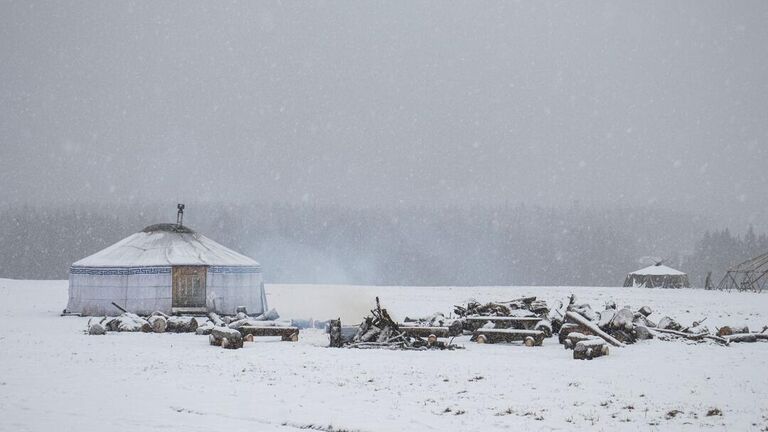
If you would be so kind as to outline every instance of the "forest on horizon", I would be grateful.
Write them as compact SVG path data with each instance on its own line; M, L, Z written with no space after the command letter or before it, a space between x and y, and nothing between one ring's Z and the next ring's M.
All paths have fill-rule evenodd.
M326 206L275 204L188 204L184 224L224 245L252 257L261 263L267 283L329 283L394 285L525 285L620 286L627 273L652 263L653 258L663 258L667 264L689 273L692 286L702 287L707 271L712 271L715 285L729 266L768 251L768 236L749 227L743 230L725 228L713 229L711 222L685 212L651 208L601 209L575 204L561 208L516 205L470 208L394 208L349 209ZM0 277L26 279L66 279L69 264L108 246L152 223L175 221L175 208L167 204L125 205L95 205L74 204L54 206L17 206L0 209Z

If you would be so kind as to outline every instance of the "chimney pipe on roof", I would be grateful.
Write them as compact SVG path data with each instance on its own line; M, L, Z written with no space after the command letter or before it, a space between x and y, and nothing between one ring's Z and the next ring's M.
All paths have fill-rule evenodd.
M185 206L182 202L176 205L178 210L177 215L177 224L178 226L182 226L183 216Z

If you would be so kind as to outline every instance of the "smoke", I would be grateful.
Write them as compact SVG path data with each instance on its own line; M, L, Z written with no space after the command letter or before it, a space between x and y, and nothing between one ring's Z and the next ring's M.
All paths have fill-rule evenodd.
M375 291L378 287L354 286L335 286L329 290L327 286L317 285L298 285L266 284L268 307L277 309L282 318L308 319L312 318L322 320L339 318L346 323L360 323L375 305ZM303 298L312 299L312 301L295 301Z

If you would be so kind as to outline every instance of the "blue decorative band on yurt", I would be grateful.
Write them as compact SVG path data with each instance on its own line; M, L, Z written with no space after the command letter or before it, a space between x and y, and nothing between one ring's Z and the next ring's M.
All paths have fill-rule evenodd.
M171 274L171 267L129 267L109 268L87 267L70 267L70 274L77 275L96 275L103 276L112 275L123 276L149 274Z
M213 273L235 274L254 273L261 273L260 267L252 266L212 266L208 268L208 272Z

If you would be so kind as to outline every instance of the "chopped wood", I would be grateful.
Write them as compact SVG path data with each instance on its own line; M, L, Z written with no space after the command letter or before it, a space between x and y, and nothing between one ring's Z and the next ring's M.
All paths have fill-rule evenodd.
M232 329L225 327L214 327L209 336L210 343L213 345L219 345L225 348L232 349L242 348L243 344L243 338L241 334L238 330Z
M209 319L212 321L214 326L222 326L226 325L219 315L211 311L208 315Z
M144 319L133 313L126 313L106 321L105 326L106 330L125 332L151 332L153 327Z
M664 329L673 330L678 331L682 329L682 326L676 321L669 317L664 317L657 323L657 328Z
M164 333L167 328L167 322L166 318L160 315L153 315L148 318L148 321L152 328L153 332L158 333Z
M343 343L342 336L342 327L340 318L338 319L330 321L328 331L329 335L330 347L338 348L342 347Z
M89 320L88 330L87 330L89 335L102 335L106 334L106 330L103 324L98 321L94 320L91 323Z
M213 331L211 330L215 327L214 324L210 321L209 321L204 324L200 326L195 330L195 334L200 335L208 335Z
M588 340L592 340L594 339L602 341L602 340L593 335L588 335L578 332L572 332L567 335L563 344L565 349L573 349L577 343L583 341Z
M634 326L633 322L635 317L633 312L627 308L623 308L618 310L612 320L610 321L609 326L611 329L618 330L623 330L628 332L632 331Z
M166 331L170 332L179 333L194 332L197 330L198 324L194 317L178 316L172 316L166 320L167 324Z
M647 306L643 306L637 311L641 314L646 317L652 314L652 310L651 308Z
M572 311L568 311L566 314L566 320L570 320L570 321L588 328L594 335L598 336L606 341L612 345L618 347L622 347L626 345L624 344L602 330L595 324L582 315L576 312Z
M583 359L590 360L597 357L606 356L609 354L609 348L605 341L597 339L579 341L575 346L573 352L573 359Z

